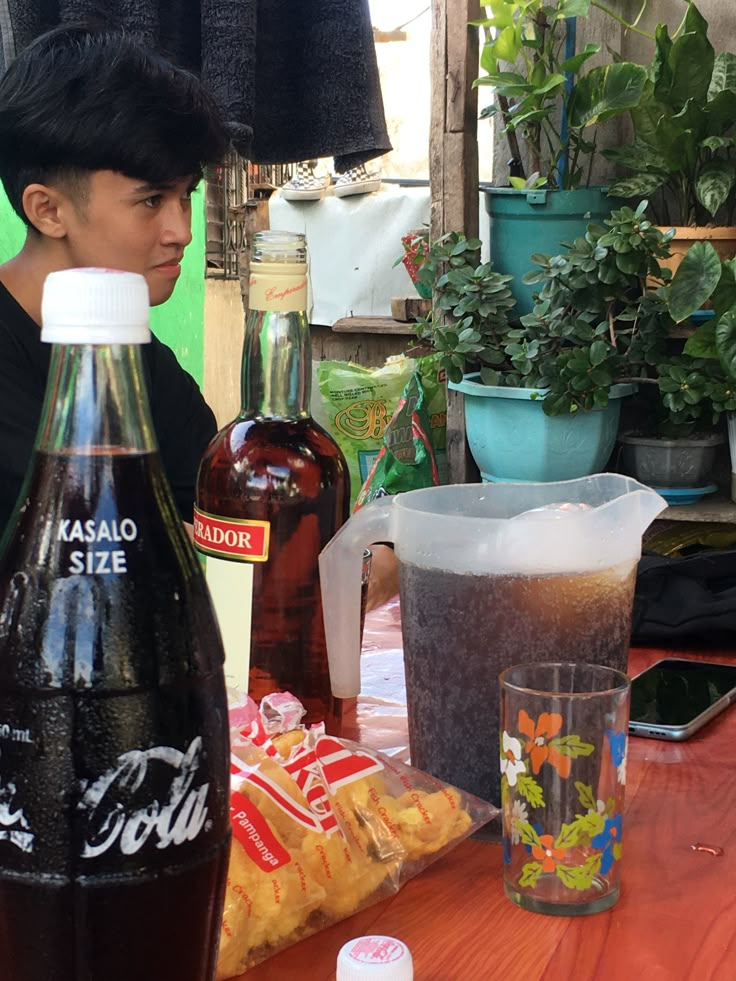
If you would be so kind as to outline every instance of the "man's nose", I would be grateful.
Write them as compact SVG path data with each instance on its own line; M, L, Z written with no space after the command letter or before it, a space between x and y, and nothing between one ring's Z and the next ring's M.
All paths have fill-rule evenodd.
M165 209L165 218L162 229L161 239L163 244L174 244L184 247L192 241L191 222L191 210L189 202L172 202L170 206Z

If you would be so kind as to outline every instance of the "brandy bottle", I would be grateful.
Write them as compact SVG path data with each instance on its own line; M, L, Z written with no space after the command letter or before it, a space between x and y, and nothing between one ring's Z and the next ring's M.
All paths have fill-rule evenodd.
M271 230L254 235L241 379L242 407L238 416L217 434L202 457L197 480L194 531L195 546L206 556L206 575L224 638L226 681L258 700L271 692L290 691L305 705L307 723L324 721L329 732L339 732L341 705L331 694L324 632L318 562L319 553L349 516L349 476L345 458L335 441L310 417L311 347L307 313L307 259L304 235Z

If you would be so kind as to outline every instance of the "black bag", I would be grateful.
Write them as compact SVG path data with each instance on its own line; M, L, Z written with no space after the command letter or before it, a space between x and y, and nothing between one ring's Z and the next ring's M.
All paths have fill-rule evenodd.
M632 623L632 644L644 646L708 646L733 647L736 655L736 548L720 550L707 550L684 556L671 557L654 554L643 554L638 569Z

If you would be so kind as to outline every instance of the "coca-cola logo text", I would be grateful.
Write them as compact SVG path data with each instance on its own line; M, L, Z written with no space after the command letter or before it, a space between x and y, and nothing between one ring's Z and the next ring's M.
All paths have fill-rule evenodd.
M7 841L14 845L24 852L29 853L33 851L34 836L30 831L30 826L21 807L17 807L14 803L16 792L16 785L9 781L6 785L0 779L0 841Z
M116 846L123 855L135 855L152 836L159 850L194 840L204 827L208 812L207 801L209 782L194 786L200 765L202 752L202 737L195 737L185 752L164 746L127 752L119 756L117 765L86 788L77 808L86 813L87 824L82 851L82 858L96 858Z

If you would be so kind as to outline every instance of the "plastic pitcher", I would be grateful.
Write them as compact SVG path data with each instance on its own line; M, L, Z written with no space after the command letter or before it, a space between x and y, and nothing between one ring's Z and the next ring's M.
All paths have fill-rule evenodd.
M374 542L393 542L398 560L411 761L414 766L497 804L499 800L498 673L508 666L529 661L587 661L626 671L635 580L643 531L667 505L660 495L635 480L618 474L602 474L558 483L472 484L434 487L378 499L352 516L320 554L320 572L332 690L337 697L352 697L360 692L360 586L363 549Z

